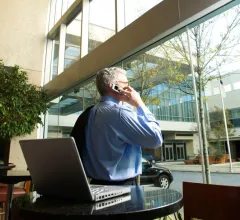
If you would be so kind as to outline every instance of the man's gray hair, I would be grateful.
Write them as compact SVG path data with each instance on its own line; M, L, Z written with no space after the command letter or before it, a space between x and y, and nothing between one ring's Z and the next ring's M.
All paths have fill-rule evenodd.
M109 83L114 83L118 81L119 75L123 74L126 75L126 71L120 68L116 67L112 67L108 68L105 68L101 70L97 73L96 80L96 86L101 96L105 95L106 94Z

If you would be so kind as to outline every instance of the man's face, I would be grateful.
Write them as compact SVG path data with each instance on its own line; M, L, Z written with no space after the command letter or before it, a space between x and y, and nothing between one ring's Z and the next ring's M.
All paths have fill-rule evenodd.
M129 86L129 83L127 78L126 75L121 74L118 78L117 82L116 80L116 85L117 83L119 87L124 88Z

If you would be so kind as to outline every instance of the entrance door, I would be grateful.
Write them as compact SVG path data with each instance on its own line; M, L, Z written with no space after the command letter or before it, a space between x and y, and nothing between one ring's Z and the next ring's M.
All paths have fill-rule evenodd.
M177 158L177 160L184 160L185 158L185 151L184 144L176 144Z
M173 144L165 144L165 160L168 161L173 161L174 159L174 155Z

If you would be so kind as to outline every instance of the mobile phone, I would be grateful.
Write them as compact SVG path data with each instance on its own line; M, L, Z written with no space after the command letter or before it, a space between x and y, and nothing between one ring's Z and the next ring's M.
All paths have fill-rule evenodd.
M121 90L121 86L120 88L117 84L113 84L112 87L112 89L122 95L123 95L123 91Z

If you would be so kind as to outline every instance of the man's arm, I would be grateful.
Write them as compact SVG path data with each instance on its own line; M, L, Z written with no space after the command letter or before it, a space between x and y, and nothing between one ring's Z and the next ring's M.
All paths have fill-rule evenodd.
M120 114L121 127L122 129L121 134L121 139L131 144L149 148L156 148L162 145L163 140L159 123L156 120L154 116L148 109L143 102L141 98L137 92L133 88L129 86L124 88L122 97L121 99L131 105L137 108L137 113L130 110L129 111L125 109L121 109Z
M152 113L147 109L143 109L142 107L138 107L136 112L134 112L129 109L124 108L120 110L120 124L121 130L118 131L118 135L120 139L130 144L135 145L136 145L148 148L157 148L161 146L163 141L160 126L158 122L155 119Z

